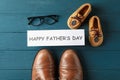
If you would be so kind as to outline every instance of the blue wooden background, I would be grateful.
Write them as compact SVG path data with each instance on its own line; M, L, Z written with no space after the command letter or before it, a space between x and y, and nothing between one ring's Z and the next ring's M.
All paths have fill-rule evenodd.
M32 64L35 56L38 50L42 48L47 48L51 50L56 61L56 64L58 67L59 63L60 57L62 53L65 49L70 48L77 50L83 66L84 74L84 80L120 80L120 46L119 48L120 42L120 1L118 0L0 0L0 80L31 80L31 74ZM72 47L74 46L66 47L27 47L27 38L26 40L27 34L27 30L38 30L65 29L69 29L66 23L68 18L78 7L87 2L92 4L92 11L88 18L87 19L81 27L81 29L85 29L86 31L86 46L82 47ZM93 15L96 15L100 17L102 23L102 27L104 32L104 42L102 46L97 48L95 48L91 47L88 41L88 22L89 18ZM43 24L44 25L38 27L28 26L27 24L28 22L27 17L32 16L49 15L51 14L55 14L60 15L60 17L59 22L53 25L49 25Z

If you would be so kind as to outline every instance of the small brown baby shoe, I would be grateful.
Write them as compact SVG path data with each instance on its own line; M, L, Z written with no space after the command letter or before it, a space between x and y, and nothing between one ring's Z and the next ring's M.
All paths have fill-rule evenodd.
M65 51L62 56L60 62L59 71L60 79L58 80L83 80L83 73L79 58L78 57L76 53L74 53L76 52L70 49L69 49Z
M32 80L55 80L55 71L54 68L55 70L54 62L53 58L50 53L47 49L43 49L39 51L35 59L32 70Z
M89 40L90 44L94 47L100 46L102 44L103 40L103 34L100 21L99 17L95 16L93 16L89 21Z
M69 28L74 29L75 29L79 28L83 21L84 21L91 11L91 4L87 3L85 5L84 3L81 7L80 5L80 9L79 7L68 19L67 23L69 27Z

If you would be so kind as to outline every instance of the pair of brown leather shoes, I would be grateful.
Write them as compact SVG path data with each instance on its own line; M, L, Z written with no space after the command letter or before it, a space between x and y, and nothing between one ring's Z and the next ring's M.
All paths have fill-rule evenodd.
M46 49L43 49L39 51L35 59L32 70L32 80L57 80L56 77L55 63L53 58L50 52ZM75 51L70 49L67 50L62 54L59 67L59 80L83 80L83 73L79 58L78 57Z
M90 44L94 47L100 46L102 44L103 40L103 34L100 21L99 17L95 16L92 16L89 21L89 40ZM91 4L87 3L84 4L77 9L68 19L67 23L69 28L74 29L75 29L79 28L84 21L90 13L92 9L91 6Z

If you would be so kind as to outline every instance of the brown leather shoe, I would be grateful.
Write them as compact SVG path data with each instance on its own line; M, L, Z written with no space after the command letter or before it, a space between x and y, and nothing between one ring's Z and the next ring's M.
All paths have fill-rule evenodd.
M78 57L75 52L76 51L74 51L70 49L69 49L65 51L62 56L60 62L59 70L60 80L83 80L83 73L79 58Z
M54 61L50 53L47 49L43 49L39 51L35 59L32 70L32 80L55 80L55 69L54 71L55 67L54 69L55 65L54 67Z
M101 45L103 41L103 34L100 21L99 17L95 16L94 16L90 18L89 23L89 39L90 43L93 47L97 47Z
M76 29L80 27L83 22L87 17L91 11L91 4L87 3L84 4L77 9L68 19L67 23L69 28L74 29Z

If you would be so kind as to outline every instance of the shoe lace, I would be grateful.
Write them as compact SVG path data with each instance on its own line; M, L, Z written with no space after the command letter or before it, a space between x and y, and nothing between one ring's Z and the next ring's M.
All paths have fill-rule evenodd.
M90 30L95 32L93 33L94 37L102 37L102 36L99 31L98 28L91 27L93 28Z
M76 19L80 21L81 23L81 21L84 17L80 14L78 14L74 17L71 18Z
M102 37L102 33L101 35L98 29L99 28L96 28L92 27L91 32L94 32L92 34L96 42L100 41L99 40L99 37Z

